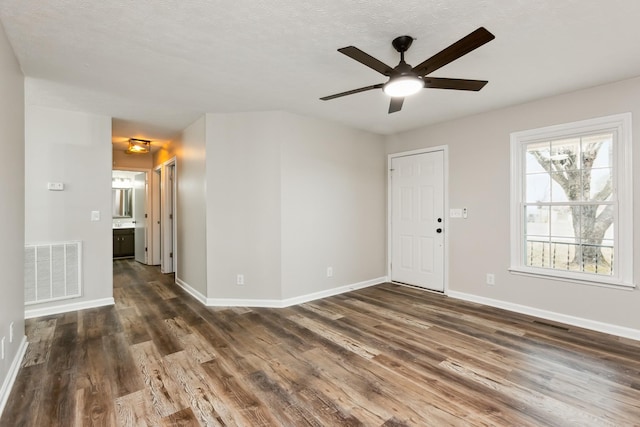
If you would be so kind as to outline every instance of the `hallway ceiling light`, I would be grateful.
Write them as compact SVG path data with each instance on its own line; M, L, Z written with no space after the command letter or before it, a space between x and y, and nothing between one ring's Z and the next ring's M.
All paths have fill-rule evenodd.
M150 153L150 142L152 141L132 138L129 141L129 146L125 153L130 154L135 154Z

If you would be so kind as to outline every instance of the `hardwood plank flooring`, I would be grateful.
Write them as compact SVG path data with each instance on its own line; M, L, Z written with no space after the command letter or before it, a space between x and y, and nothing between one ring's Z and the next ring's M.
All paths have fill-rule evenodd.
M131 260L114 260L114 306L27 320L29 346L0 423L2 427L35 426L525 426L640 426L640 342L629 340L457 300L411 288L386 284L282 309L204 307L175 284L172 277Z

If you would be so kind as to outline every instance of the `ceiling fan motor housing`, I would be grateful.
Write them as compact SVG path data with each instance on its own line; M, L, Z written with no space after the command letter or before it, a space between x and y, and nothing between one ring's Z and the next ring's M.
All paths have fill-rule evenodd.
M398 52L403 53L407 51L411 45L414 39L413 37L406 35L395 38L392 42L393 47L398 51Z
M392 42L393 47L400 53L401 59L397 66L394 67L389 76L389 80L383 85L383 91L391 96L406 96L417 92L424 87L424 82L422 79L404 59L404 54L409 48L414 40L413 37L405 35L395 38Z

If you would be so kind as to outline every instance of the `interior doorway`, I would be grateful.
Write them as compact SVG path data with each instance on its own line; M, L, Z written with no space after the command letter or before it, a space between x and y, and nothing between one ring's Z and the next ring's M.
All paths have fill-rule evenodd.
M112 198L113 258L133 258L140 263L149 264L150 256L149 252L150 242L152 237L148 225L148 214L150 206L149 170L131 168L126 170L116 169L112 170Z
M446 227L445 208L446 168L446 149L442 147L438 149L389 155L389 201L390 234L389 243L389 275L392 281L421 287L443 293L445 289L446 255L445 245Z

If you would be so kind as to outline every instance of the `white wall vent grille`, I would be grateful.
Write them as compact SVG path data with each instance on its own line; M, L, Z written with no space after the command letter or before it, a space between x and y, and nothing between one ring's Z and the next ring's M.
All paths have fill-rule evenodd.
M24 269L25 285L25 305L27 305L72 298L81 296L81 261L82 247L80 241L72 241L43 244L31 244L25 245L25 265Z

